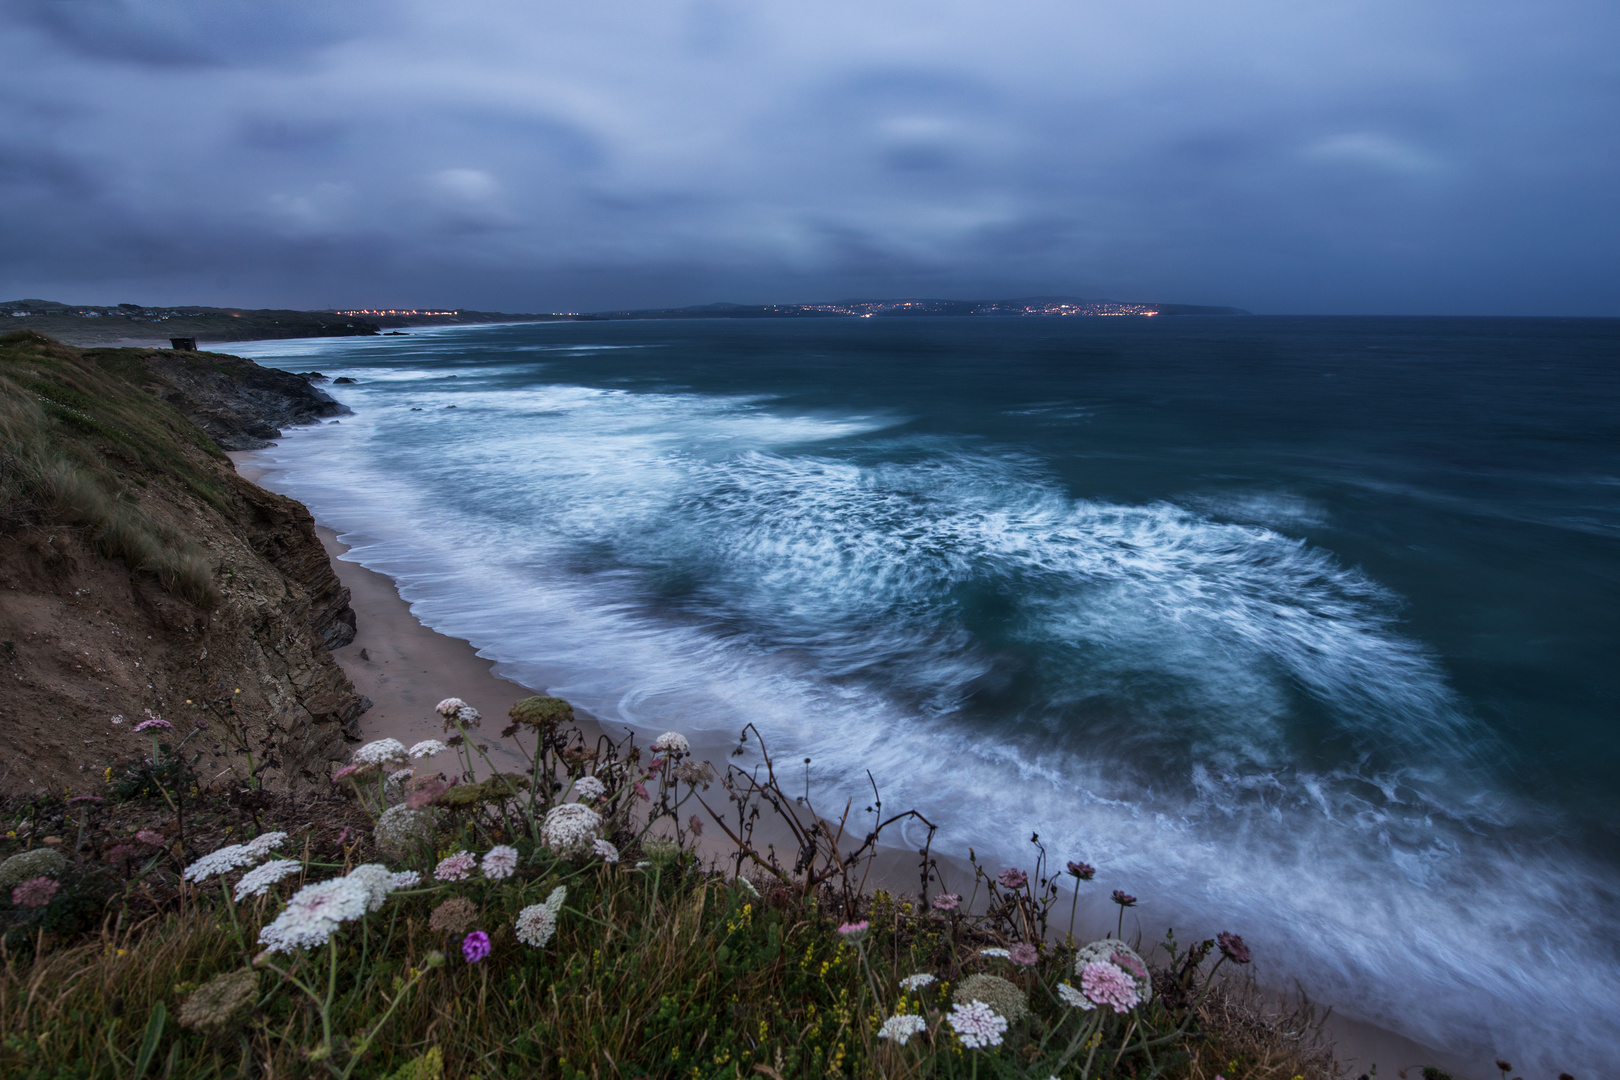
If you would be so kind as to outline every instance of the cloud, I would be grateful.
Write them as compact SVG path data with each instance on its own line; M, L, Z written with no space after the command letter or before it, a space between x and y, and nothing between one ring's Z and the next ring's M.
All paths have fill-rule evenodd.
M564 5L507 0L224 3L211 0L19 0L1 31L0 107L9 121L0 150L0 223L8 242L0 293L38 296L43 285L139 273L155 295L239 303L456 303L527 310L871 294L1081 293L1301 311L1620 311L1620 139L1610 138L1620 99L1602 43L1620 36L1620 9L1590 0L1550 0L1532 13L1505 0L1297 4L1253 0L1240 7L1162 0L1127 8L1088 0L1024 0L995 12L961 1L759 6L720 0Z

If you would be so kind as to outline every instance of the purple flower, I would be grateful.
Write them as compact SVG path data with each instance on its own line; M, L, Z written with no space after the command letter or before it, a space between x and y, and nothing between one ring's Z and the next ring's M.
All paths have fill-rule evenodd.
M135 839L141 843L153 846L164 846L167 842L165 837L155 831L144 829L139 831L135 835Z
M1027 884L1027 874L1020 870L1010 868L1002 872L998 879L999 883L1005 888L1012 890L1021 889Z
M448 856L439 862L434 873L436 879L447 882L464 880L469 877L476 865L476 858L469 852L461 851Z
M1026 967L1033 967L1038 963L1039 955L1036 946L1026 943L1020 943L1011 948L1009 954L1010 961L1018 965Z
M848 939L858 941L864 937L869 928L869 921L863 920L862 921L842 924L837 929L838 933Z
M169 722L159 717L152 717L135 726L133 731L137 733L150 729L168 730L172 730L173 725Z
M946 911L952 911L957 909L961 901L960 894L941 893L935 896L932 902L933 907L937 910Z
M1100 961L1094 961L1085 965L1081 973L1082 989L1086 997L1097 1004L1110 1006L1119 1015L1138 1005L1140 999L1135 983L1127 973L1114 964Z
M1071 861L1067 863L1067 872L1079 880L1089 881L1093 879L1096 873L1096 868L1083 862Z
M466 936L462 944L462 951L467 963L472 964L480 961L490 955L491 949L490 940L486 932L480 931L473 931Z
M1133 905L1137 902L1137 898L1127 894L1120 890L1114 890L1112 894L1112 901L1123 907L1128 907Z
M46 906L57 892L59 887L57 882L48 877L41 876L23 882L15 887L10 895L13 904L20 907L37 908Z
M642 782L638 781L632 785L636 796L645 801L650 801L650 796L646 787Z
M1220 949L1224 956L1239 964L1249 964L1251 957L1249 948L1240 936L1223 931L1216 936Z

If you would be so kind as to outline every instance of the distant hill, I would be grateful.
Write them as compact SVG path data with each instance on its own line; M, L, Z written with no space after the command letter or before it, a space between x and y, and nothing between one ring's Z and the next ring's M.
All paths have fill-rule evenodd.
M1239 308L1160 303L1131 302L1056 296L1043 296L1003 300L892 299L852 299L817 303L752 305L717 303L677 308L607 311L592 313L596 319L721 319L955 316L1003 317L1126 316L1239 316L1251 313Z

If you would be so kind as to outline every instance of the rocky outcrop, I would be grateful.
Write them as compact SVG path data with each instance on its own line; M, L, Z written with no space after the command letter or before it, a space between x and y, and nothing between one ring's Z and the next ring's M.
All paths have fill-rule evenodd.
M244 778L251 764L264 778L284 785L325 784L331 763L347 756L346 739L366 705L329 653L354 638L355 616L303 505L240 479L229 461L155 393L154 379L137 350L78 353L34 334L0 338L0 727L7 739L0 761L0 792L94 791L109 765L150 748L145 736L131 735L136 722L159 715L173 726L201 780ZM166 565L192 569L191 578L153 571L157 561L123 536L136 527L165 550ZM271 383L249 374L238 383L261 388ZM300 394L280 414L295 416Z
M303 376L263 367L249 360L222 353L141 349L139 358L148 375L147 387L183 414L226 450L260 449L282 435L281 428L352 412Z

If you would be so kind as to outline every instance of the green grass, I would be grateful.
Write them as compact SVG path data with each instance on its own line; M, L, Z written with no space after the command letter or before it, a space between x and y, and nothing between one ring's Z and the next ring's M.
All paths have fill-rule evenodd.
M218 512L230 510L213 473L222 452L181 414L142 388L143 369L132 350L108 350L89 356L25 330L0 337L0 524L62 525L85 529L97 551L159 581L166 589L198 605L211 606L219 601L210 563L169 514L142 507L154 481L161 490L187 492Z
M0 903L6 946L0 981L0 1074L30 1080L113 1077L567 1077L1037 1077L1329 1077L1330 1061L1242 1002L1239 982L1210 978L1221 954L1162 952L1152 1001L1124 1011L1075 1009L1059 997L1058 983L1076 984L1073 945L1029 933L1045 923L1041 888L1003 889L982 877L989 903L946 913L889 892L850 893L838 869L865 847L834 824L808 831L814 852L787 869L748 842L702 861L692 848L655 835L694 831L687 810L729 799L778 798L795 831L815 822L759 769L710 781L676 754L652 757L629 742L586 744L553 710L520 707L506 735L534 753L530 776L460 808L430 777L391 783L379 768L351 774L354 821L413 797L436 822L410 852L379 850L364 831L297 831L280 849L298 862L297 873L259 898L228 902L222 878L187 885L175 873L199 853L149 844L122 877L76 858L45 908ZM265 952L258 936L299 888L376 861L423 876L305 951ZM1000 994L1027 997L1029 1016L1012 1022L999 1046L968 1048L950 1024L952 990L976 972L1008 980ZM622 857L617 861L574 848L545 822L588 773L606 788L590 805ZM129 807L52 804L19 812L12 836L64 830L77 814L86 850L112 843L135 822L84 840L89 814L125 814ZM516 873L438 882L432 871L455 851L481 855L498 843L518 849ZM258 972L248 1000L213 1028L196 1027L202 1000L245 969ZM566 887L555 934L541 948L517 938L518 914ZM918 1015L926 1030L904 1046L878 1036L882 1023L896 1014ZM1042 945L1033 967L980 953L1027 938ZM193 815L230 818L225 792L193 792ZM452 721L464 782L471 783L476 740ZM454 899L471 905L462 926L436 925L434 913ZM470 930L489 935L489 956L469 962L461 948ZM331 811L291 806L291 820L332 818ZM938 981L907 992L899 980L923 971ZM858 935L839 928L855 917L869 925ZM86 896L104 918L85 923ZM749 866L746 881L719 866Z

